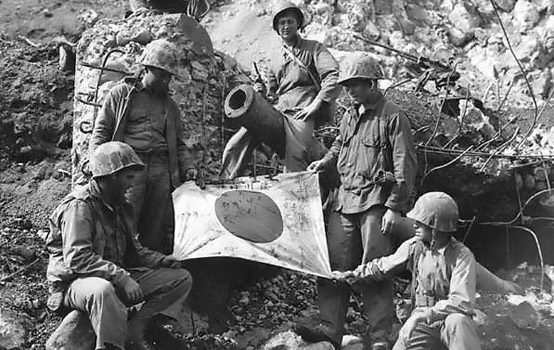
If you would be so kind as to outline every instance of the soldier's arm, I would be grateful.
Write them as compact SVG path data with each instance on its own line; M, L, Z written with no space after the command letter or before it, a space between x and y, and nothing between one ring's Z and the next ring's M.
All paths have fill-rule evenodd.
M388 126L389 134L389 141L392 148L392 162L395 181L390 194L385 204L386 207L401 212L406 212L408 208L410 196L415 184L415 179L417 171L417 157L409 120L404 112L399 112L391 118Z
M123 100L122 95L122 91L118 86L109 91L105 98L102 106L94 123L94 126L89 144L89 151L91 155L97 147L101 144L111 141L114 131L117 119L118 103Z
M327 49L321 44L319 44L315 53L314 54L314 61L316 69L321 81L320 82L321 88L316 97L322 101L329 103L335 100L340 92L340 87L337 83L339 74L339 64Z
M411 246L416 242L417 238L412 238L402 243L402 244L393 254L383 257L375 259L365 264L358 266L353 272L353 276L358 279L363 279L367 278L376 281L380 281L386 278L400 270L405 270L411 253Z
M79 200L75 200L69 204L61 218L61 226L63 257L64 263L75 275L100 277L110 281L115 285L121 287L131 278L129 273L121 267L109 261L105 260L93 250L93 239L92 235L93 231L94 223L90 207L84 202Z

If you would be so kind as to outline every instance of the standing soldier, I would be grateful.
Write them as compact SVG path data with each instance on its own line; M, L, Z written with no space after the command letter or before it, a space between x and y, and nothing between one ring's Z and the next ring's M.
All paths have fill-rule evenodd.
M394 254L373 260L358 267L353 271L341 272L332 272L335 279L352 283L362 279L381 281L396 272L408 269L412 272L412 303L415 307L401 329L393 350L424 349L445 349L468 350L481 350L480 342L472 318L476 292L477 263L471 251L462 243L451 236L456 231L459 217L457 204L450 196L442 192L430 192L421 196L407 216L415 221L414 225L416 232L415 236L402 244Z
M125 194L137 172L145 166L130 146L121 142L108 142L99 146L91 156L90 166L93 177L87 185L77 188L63 199L50 218L50 232L46 244L50 255L47 273L52 293L48 301L49 309L56 310L62 306L80 310L87 313L96 336L96 349L124 349L147 350L152 348L144 337L146 327L154 316L163 315L175 320L181 319L181 307L191 288L192 280L189 273L173 258L143 247L136 240L133 227L133 209L125 199ZM144 301L143 307L128 320L128 307Z
M266 71L264 84L257 83L254 87L258 92L266 92L269 99L277 101L275 107L284 114L285 140L285 153L284 164L287 171L304 171L311 160L316 159L321 155L310 156L310 152L317 148L312 144L317 141L312 136L315 126L330 120L334 112L334 101L339 91L337 84L338 72L338 63L325 47L319 42L302 38L298 32L304 25L304 17L302 11L289 1L280 1L273 7L272 26L282 40L281 55L271 62L271 66ZM223 155L222 177L233 178L239 175L249 156L244 153L253 149L252 143L256 144L265 140L256 140L256 135L252 135L245 128L241 128L228 142Z
M409 121L405 112L399 107L386 99L378 88L378 80L383 78L381 68L372 58L364 54L354 54L341 68L338 84L342 84L354 103L344 116L341 122L339 134L328 153L321 159L310 164L308 170L318 171L337 167L341 182L336 200L327 218L327 236L331 267L335 270L350 270L363 263L391 252L391 239L390 234L408 208L416 174L416 154ZM297 331L306 341L313 342L327 340L339 348L343 335L343 327L349 303L351 288L347 283L335 283L327 279L318 279L318 301L322 322L318 327L297 326ZM391 280L364 283L362 287L362 298L369 325L368 338L372 350L389 349L388 336L391 327L394 310L392 301L393 293Z
M186 147L184 143L180 112L177 105L168 94L170 80L176 73L178 59L175 45L165 40L161 39L153 41L146 46L140 61L144 68L144 73L140 82L133 79L128 79L116 86L108 93L95 123L90 144L91 153L101 144L112 140L125 142L131 146L145 164L144 168L135 178L128 195L130 203L134 206L135 214L134 218L141 243L151 249L164 253L171 253L173 249L174 211L171 193L186 177Z

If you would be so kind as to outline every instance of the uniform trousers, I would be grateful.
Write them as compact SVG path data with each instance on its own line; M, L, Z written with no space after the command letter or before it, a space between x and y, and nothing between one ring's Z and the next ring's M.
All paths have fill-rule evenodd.
M158 269L140 268L127 269L135 281L139 284L144 295L145 304L128 320L127 302L121 289L115 288L111 282L99 277L90 277L78 278L71 283L66 293L64 303L66 307L81 310L87 313L96 336L96 349L104 349L106 344L112 344L124 350L126 341L131 342L143 339L144 331L149 320L154 316L160 314L178 321L182 319L184 302L192 286L192 279L187 270L163 268Z
M465 315L458 313L454 313L447 316L444 321L439 321L429 325L425 323L418 324L412 333L410 340L402 336L402 329L399 337L392 350L480 350L481 346L475 329L475 325L471 318Z
M331 268L340 271L352 270L362 263L367 263L373 259L390 254L392 249L390 234L382 234L381 229L381 221L386 209L382 206L374 206L364 212L355 214L344 214L334 211L329 212L327 219L327 239ZM365 281L360 282L364 314L367 318L368 330L367 338L373 341L387 339L392 325L392 318L394 314L392 283L391 279L379 282ZM323 331L337 343L341 343L344 330L344 324L350 300L351 288L347 283L337 283L328 279L319 278L317 283L318 295L318 305L322 320L321 325Z

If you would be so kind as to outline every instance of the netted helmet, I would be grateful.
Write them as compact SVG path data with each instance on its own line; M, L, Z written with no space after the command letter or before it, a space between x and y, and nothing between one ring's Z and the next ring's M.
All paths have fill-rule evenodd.
M383 79L384 75L381 67L375 59L364 53L355 53L348 56L340 65L338 83L342 84L351 79Z
M303 13L298 6L294 5L291 1L278 1L272 8L272 23L274 31L278 31L277 26L277 20L280 14L281 14L285 11L290 10L294 11L297 17L299 22L298 24L298 28L302 28L304 24L304 17Z
M421 196L416 202L413 209L407 213L408 217L414 220L430 227L438 231L445 232L454 232L457 230L459 215L458 206L452 197L443 192L428 192Z
M96 178L113 174L123 169L131 167L136 167L143 168L144 164L132 148L132 147L125 143L117 141L112 141L100 145L95 149L91 157L89 165L93 178Z
M174 75L177 75L178 49L174 44L164 39L158 39L147 44L140 58L140 63L145 66L150 66L164 70Z

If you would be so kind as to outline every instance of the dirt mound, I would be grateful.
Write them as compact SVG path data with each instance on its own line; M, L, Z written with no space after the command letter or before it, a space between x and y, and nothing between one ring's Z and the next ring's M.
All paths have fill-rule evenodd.
M46 45L38 47L33 47L20 41L11 40L6 37L0 37L0 104L4 106L0 112L0 169L5 169L12 161L21 162L42 159L46 156L56 156L60 153L60 149L69 149L71 145L72 112L71 103L73 92L73 78L59 71L57 66L58 58L58 51L55 45Z

